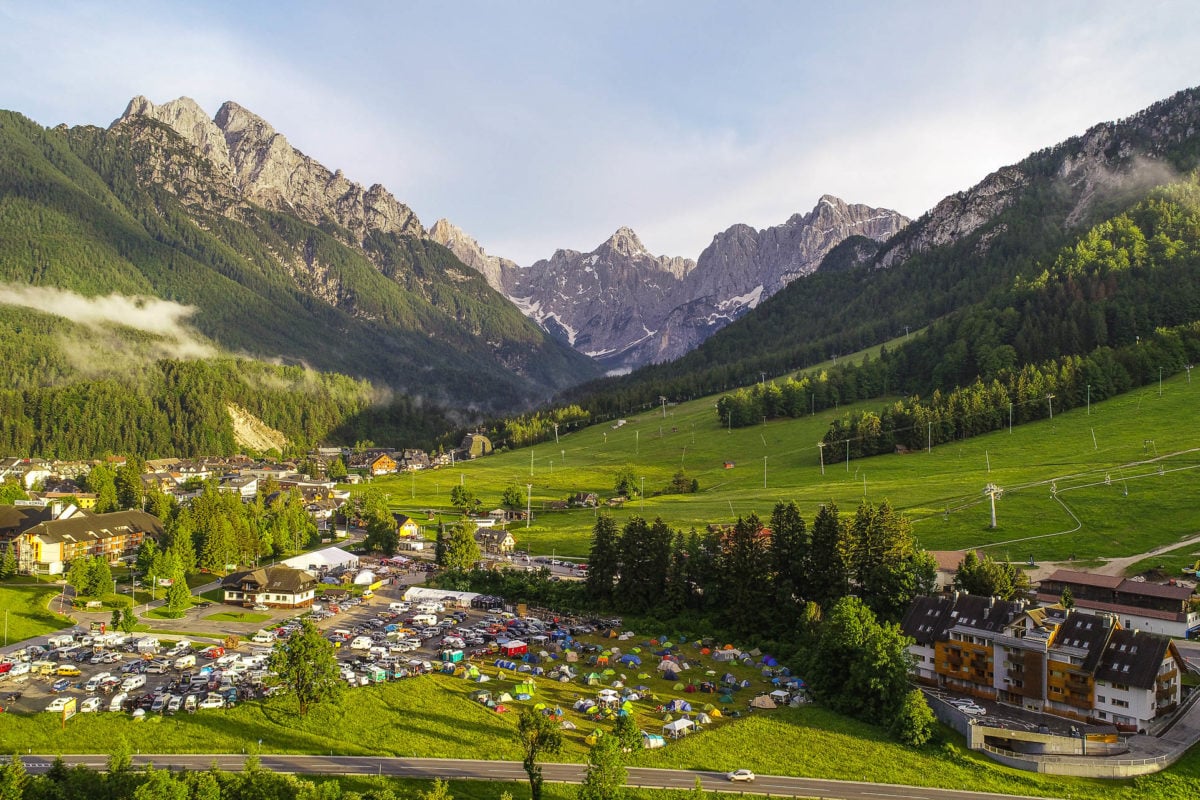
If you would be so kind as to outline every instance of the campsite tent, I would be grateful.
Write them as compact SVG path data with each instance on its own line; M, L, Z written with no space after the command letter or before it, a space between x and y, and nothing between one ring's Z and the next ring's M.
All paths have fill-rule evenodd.
M534 695L536 692L536 688L532 680L515 685L513 690L515 693L520 694Z
M355 585L367 586L376 582L376 576L374 572L370 570L361 570L355 577L353 581Z
M669 722L663 726L664 735L674 738L679 738L687 734L694 727L694 723L690 720L685 718L680 719Z
M648 733L643 730L642 735L644 749L657 749L665 746L665 741L662 736Z
M777 708L777 705L770 695L757 695L751 702L750 707L762 709L773 709Z
M667 705L667 710L678 712L688 712L692 710L690 703L681 699L675 699Z
M528 646L526 642L518 640L510 640L500 645L500 651L505 656L511 658L524 655L528 653Z

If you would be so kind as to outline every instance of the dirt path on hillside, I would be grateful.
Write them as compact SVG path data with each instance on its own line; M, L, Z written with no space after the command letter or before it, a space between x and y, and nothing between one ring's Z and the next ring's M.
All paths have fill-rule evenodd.
M1140 561L1151 556L1195 545L1200 544L1200 533L1177 543L1173 543L1154 548L1144 553L1124 557L1108 559L1101 565L1087 571L1100 574L1116 576L1123 576L1128 568ZM1031 581L1035 582L1047 577L1058 569L1073 569L1073 562L1067 561L1058 562L1042 562L1028 572Z

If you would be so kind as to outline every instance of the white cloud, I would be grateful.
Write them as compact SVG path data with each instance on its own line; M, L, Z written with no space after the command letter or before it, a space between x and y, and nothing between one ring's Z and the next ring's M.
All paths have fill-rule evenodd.
M180 359L211 358L217 354L216 348L185 323L195 312L196 308L161 299L114 294L106 296L88 297L70 291L48 287L8 284L0 286L0 304L21 307L60 317L102 334L113 327L128 328L152 335L156 339L145 346L151 357L166 357Z

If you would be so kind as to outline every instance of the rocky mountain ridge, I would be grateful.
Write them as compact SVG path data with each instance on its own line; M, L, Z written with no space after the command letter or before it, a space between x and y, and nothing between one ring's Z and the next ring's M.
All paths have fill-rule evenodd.
M131 100L125 111L109 128L117 128L143 116L164 123L189 142L218 170L220 175L243 198L270 209L293 214L314 225L334 223L357 237L359 246L370 231L407 236L424 236L424 230L414 212L378 183L366 188L345 178L341 170L331 171L292 146L286 138L260 117L232 101L225 101L211 120L195 101L185 96L157 106L140 95Z
M797 278L815 272L826 253L848 237L856 236L882 242L904 227L908 219L894 211L851 203L826 194L808 214L795 214L783 224L759 230L741 223L717 234L697 260L651 255L633 230L623 227L587 254L564 248L526 268L518 268L513 262L486 255L473 239L441 220L429 234L474 268L543 328L616 373L685 354L715 332Z

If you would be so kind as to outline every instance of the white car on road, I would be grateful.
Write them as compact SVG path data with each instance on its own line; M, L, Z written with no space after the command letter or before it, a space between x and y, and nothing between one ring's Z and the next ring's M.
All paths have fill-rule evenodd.
M745 769L741 769L729 772L726 776L729 781L736 782L753 782L755 779L755 775L751 770Z

